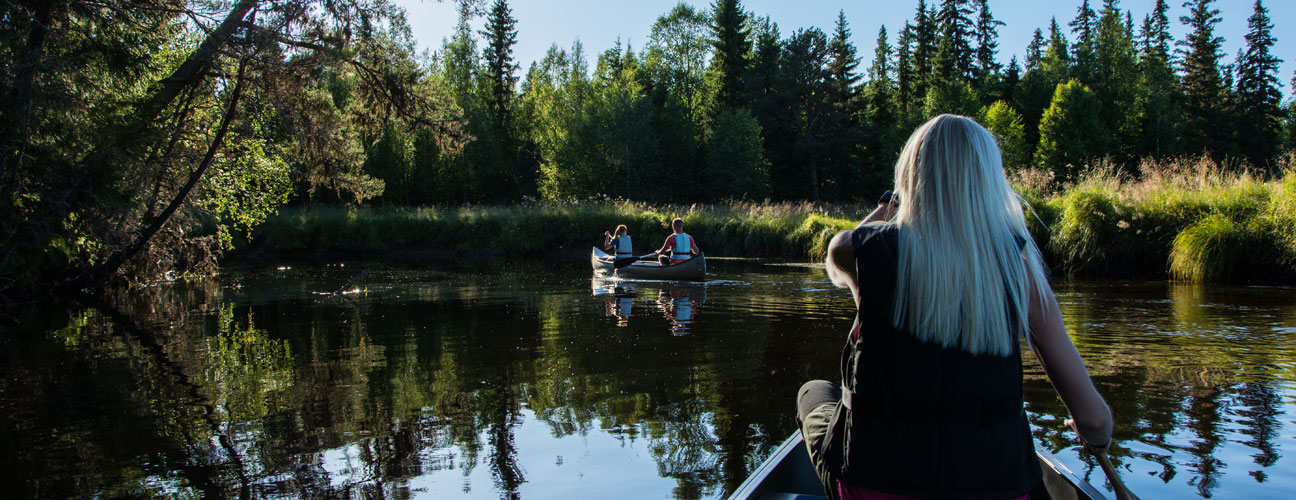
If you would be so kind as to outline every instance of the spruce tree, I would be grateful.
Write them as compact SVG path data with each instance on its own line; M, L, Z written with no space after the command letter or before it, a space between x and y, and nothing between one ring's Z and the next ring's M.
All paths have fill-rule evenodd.
M821 192L822 182L820 168L826 155L830 152L832 130L825 130L823 126L834 109L830 85L828 38L818 27L797 31L785 44L782 69L781 88L786 97L785 119L792 135L791 154L786 163L775 163L771 171L775 197L786 199L809 199L816 202L822 201Z
M1055 18L1052 18L1050 26L1050 32L1048 44L1041 62L1041 69L1054 85L1066 81L1070 72L1071 62L1070 54L1068 50L1068 43Z
M1139 135L1138 118L1135 112L1135 103L1138 80L1137 62L1132 38L1115 0L1104 0L1096 34L1095 47L1097 78L1093 88L1103 107L1101 116L1106 127L1113 135L1113 153L1118 163L1127 165L1137 154Z
M862 104L858 86L861 77L857 71L859 64L857 49L850 40L851 32L844 11L840 12L827 46L829 58L827 67L832 107L825 124L828 152L822 174L825 180L826 196L830 198L841 198L857 188L861 173L859 167L862 154L861 148L867 142L861 117Z
M495 164L488 167L479 165L482 169L495 172L496 180L494 194L502 199L515 200L533 192L534 179L531 173L535 169L515 154L519 149L512 112L517 78L514 73L519 66L512 59L513 48L517 41L516 19L511 16L511 10L505 0L495 0L486 21L485 29L479 33L485 38L483 73L489 84L488 105L491 117L490 132L479 137L493 139L487 157L481 161Z
M1050 23L1048 39L1036 68L1027 72L1021 80L1015 103L1024 121L1026 144L1033 150L1039 142L1039 122L1045 110L1049 106L1057 85L1067 81L1069 69L1068 44L1055 17Z
M896 55L895 71L896 75L896 108L901 115L906 115L909 111L914 100L917 86L912 48L914 41L914 29L912 25L906 22L905 26L901 31L895 47Z
M778 27L767 17L760 17L750 22L754 45L753 53L746 78L747 101L753 115L759 123L767 158L773 164L782 164L787 162L790 138L789 125L783 118L781 101L784 97L782 93L780 61L782 56L781 36Z
M938 18L940 36L934 60L934 70L938 81L942 84L971 80L973 73L974 51L970 43L975 34L973 24L970 18L971 10L968 6L969 0L942 0Z
M851 32L844 11L840 11L833 33L828 45L830 56L829 71L835 87L843 96L851 94L861 78L856 71L859 64L856 47L850 42Z
M511 11L506 0L496 0L492 6L486 22L486 29L480 32L486 41L484 70L491 83L491 110L498 123L503 124L507 123L506 116L515 93L517 78L513 73L519 68L512 58L513 48L517 41L516 19L511 16Z
M1185 100L1183 109L1184 119L1183 139L1185 152L1192 154L1208 153L1218 162L1225 152L1225 146L1219 138L1220 131L1227 130L1225 121L1227 96L1219 66L1221 39L1214 34L1214 27L1220 20L1218 10L1210 7L1214 0L1192 0L1183 4L1191 10L1189 15L1180 17L1180 21L1188 26L1190 31L1186 39L1178 43L1186 49L1182 63L1183 85Z
M1017 59L1016 55L1012 55L1009 64L1005 70L998 86L999 99L1012 104L1016 98L1018 86L1021 80L1022 69Z
M897 87L892 75L895 71L891 63L892 48L889 43L886 27L882 25L878 34L873 62L868 71L869 79L865 93L868 130L865 152L867 156L865 177L866 191L868 187L877 187L884 186L899 149L899 145L897 140L899 127L895 102Z
M912 53L914 82L913 88L915 96L920 99L925 96L933 78L933 68L934 58L938 41L938 28L935 18L935 14L927 9L925 0L919 0L913 31L914 36Z
M1286 117L1285 144L1285 149L1287 153L1296 153L1296 98L1292 98L1289 103ZM1294 71L1291 83L1292 95L1296 97L1296 71Z
M1072 28L1072 32L1076 37L1075 42L1072 47L1072 56L1074 63L1072 75L1086 85L1093 85L1097 78L1096 63L1096 51L1098 20L1097 13L1090 7L1089 0L1084 0L1077 12L1077 17L1068 25Z
M978 16L976 24L976 31L977 47L975 53L975 80L979 90L984 97L995 83L995 78L999 73L1001 66L996 60L998 49L998 27L1006 25L1001 21L995 19L989 9L988 0L978 0Z
M752 43L747 24L747 15L743 10L739 0L717 0L712 6L711 27L713 55L710 70L717 75L717 87L714 107L718 110L735 108L743 105L741 98L744 93L744 74L748 65L747 57L752 48Z
M1273 25L1268 16L1268 9L1263 6L1260 0L1256 0L1253 13L1248 20L1248 31L1245 36L1246 46L1238 61L1236 87L1239 124L1245 124L1246 131L1239 130L1236 141L1238 151L1253 165L1258 167L1268 165L1281 149L1281 94L1277 73L1281 60L1270 53L1270 48L1277 42L1272 33Z
M1179 153L1179 127L1182 120L1181 107L1183 98L1182 91L1174 71L1171 48L1172 39L1169 29L1168 6L1166 0L1158 0L1153 10L1145 19L1141 31L1139 66L1140 77L1136 103L1136 109L1139 117L1140 141L1136 154L1159 160Z
M1032 71L1039 68L1042 59L1045 46L1045 42L1040 29L1036 27L1031 42L1028 44L1025 55L1026 59L1024 70L1028 71Z

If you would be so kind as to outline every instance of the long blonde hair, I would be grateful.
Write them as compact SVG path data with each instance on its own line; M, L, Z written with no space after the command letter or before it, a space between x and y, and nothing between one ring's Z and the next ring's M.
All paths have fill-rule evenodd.
M1012 190L1004 174L1001 153L991 133L968 117L945 114L927 121L910 136L896 164L894 186L900 205L892 221L900 226L898 265L893 324L924 340L960 348L972 354L1010 355L1018 335L1026 333L1030 285L1042 299L1049 291L1039 251L1027 231L1023 210L1024 200Z

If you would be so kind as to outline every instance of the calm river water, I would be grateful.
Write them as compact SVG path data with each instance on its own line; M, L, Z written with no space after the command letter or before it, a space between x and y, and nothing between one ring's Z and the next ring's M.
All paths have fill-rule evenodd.
M585 265L451 266L300 264L274 269L232 270L215 279L150 288L114 304L26 311L0 333L0 475L13 498L207 497L212 498L712 498L726 496L795 428L793 396L803 380L838 378L836 360L852 314L848 291L831 288L821 267L712 260L705 285L593 281ZM1160 282L1065 282L1057 287L1069 330L1117 418L1115 460L1128 485L1144 499L1296 497L1296 428L1296 288L1200 286ZM1062 429L1065 411L1033 358L1026 357L1027 400L1036 439L1106 491L1104 475Z

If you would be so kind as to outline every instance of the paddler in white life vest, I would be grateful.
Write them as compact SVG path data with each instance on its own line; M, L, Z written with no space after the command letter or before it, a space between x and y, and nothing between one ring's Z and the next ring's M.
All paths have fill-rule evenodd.
M675 218L672 223L673 234L667 237L661 249L655 252L659 255L659 261L663 266L683 262L701 253L693 238L688 234L683 232L683 219Z
M605 231L603 250L608 253L613 255L613 259L620 259L633 257L631 239L628 235L628 227L623 224L616 227L615 234Z

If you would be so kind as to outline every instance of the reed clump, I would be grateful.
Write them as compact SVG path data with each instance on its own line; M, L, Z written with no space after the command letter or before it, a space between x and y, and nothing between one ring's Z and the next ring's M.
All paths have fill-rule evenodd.
M1090 168L1074 182L1059 188L1044 201L1041 217L1049 228L1037 241L1046 241L1045 248L1050 262L1067 275L1099 277L1168 277L1191 281L1279 281L1291 279L1296 261L1292 224L1296 219L1291 195L1296 176L1290 175L1290 157L1273 174L1264 176L1247 171L1228 171L1205 159L1171 161L1163 163L1143 162L1137 175L1130 175L1105 163ZM1017 188L1025 193L1040 193L1036 185Z

